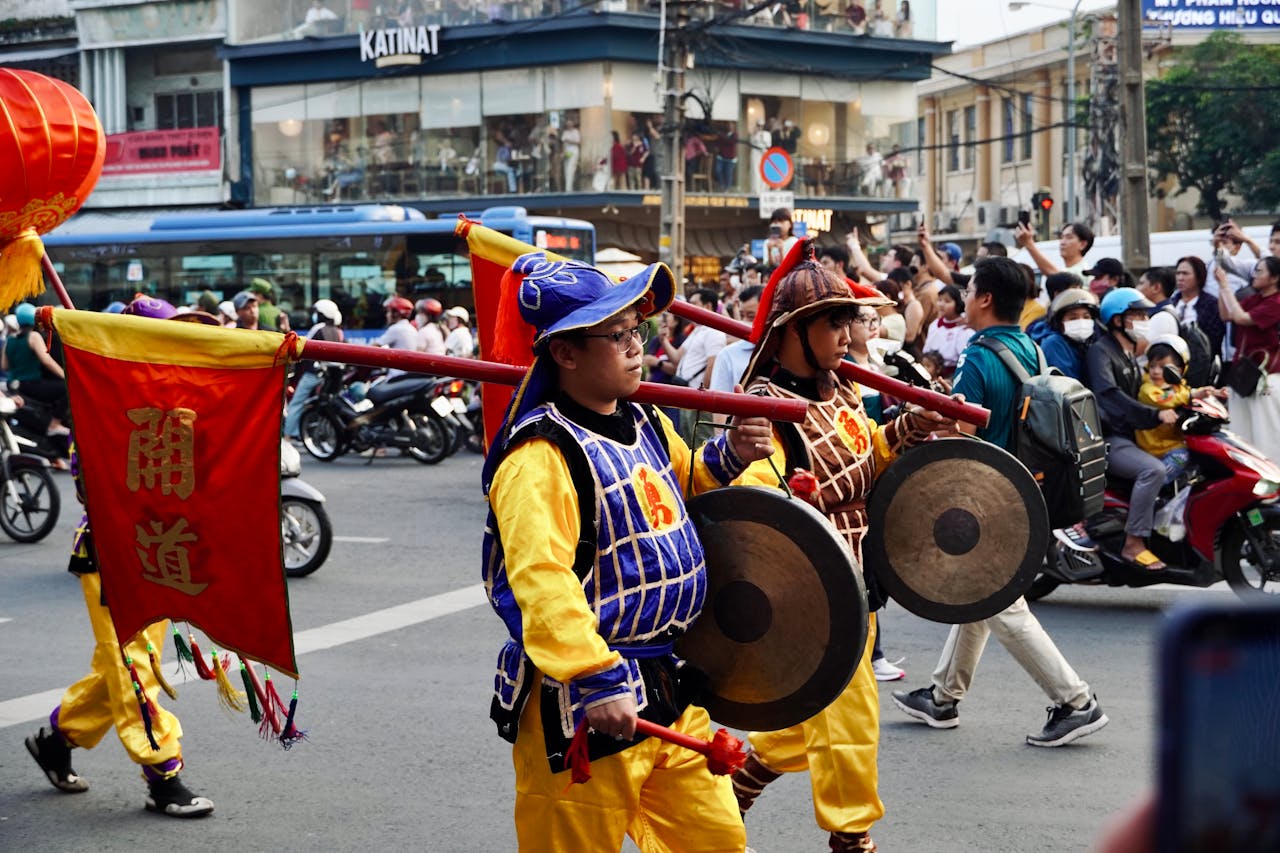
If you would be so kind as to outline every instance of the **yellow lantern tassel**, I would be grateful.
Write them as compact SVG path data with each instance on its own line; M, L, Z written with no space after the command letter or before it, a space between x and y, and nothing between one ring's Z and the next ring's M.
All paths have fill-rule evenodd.
M44 246L34 228L23 229L17 237L0 247L0 305L5 309L28 298L40 295L45 289L41 263L44 253Z
M247 702L245 694L233 686L215 651L212 655L213 659L212 668L217 686L217 693L220 704L230 710L244 713L247 709Z

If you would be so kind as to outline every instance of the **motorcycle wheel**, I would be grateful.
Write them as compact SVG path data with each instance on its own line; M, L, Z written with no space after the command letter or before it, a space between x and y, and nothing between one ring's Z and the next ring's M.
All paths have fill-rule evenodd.
M1036 601L1041 599L1053 592L1060 585L1060 581L1046 574L1039 574L1025 593L1024 596L1027 601Z
M34 543L46 537L56 525L60 512L60 494L50 472L43 468L14 468L9 478L0 483L0 526L9 537L20 543Z
M328 462L332 461L342 454L345 450L341 426L328 414L318 409L313 409L303 414L299 428L299 432L304 446L308 453L318 460Z
M288 577L304 577L316 571L326 560L332 546L333 534L331 522L322 504L313 501L292 497L283 497L281 503L281 518L283 551L285 570Z
M452 431L442 419L420 414L411 416L416 429L413 443L408 449L409 456L423 464L432 465L438 464L454 450Z
M1280 595L1280 519L1267 514L1263 525L1254 529L1267 543L1270 554L1263 556L1256 553L1254 544L1247 535L1243 523L1237 520L1229 524L1223 534L1221 555L1223 575L1235 593L1243 599ZM1272 563L1272 568L1268 572L1267 561Z

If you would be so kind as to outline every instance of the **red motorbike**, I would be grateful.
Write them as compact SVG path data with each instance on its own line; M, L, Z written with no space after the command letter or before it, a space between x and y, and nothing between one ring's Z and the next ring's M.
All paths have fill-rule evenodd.
M1104 509L1084 523L1095 548L1056 541L1026 598L1033 600L1043 597L1063 583L1140 587L1164 582L1204 588L1224 578L1241 598L1280 592L1280 467L1223 426L1228 423L1227 409L1214 399L1203 399L1180 411L1179 422L1191 459L1183 474L1161 492L1156 512L1186 489L1185 506L1175 524L1148 537L1148 546L1167 566L1155 572L1134 566L1121 558L1131 482L1108 478Z

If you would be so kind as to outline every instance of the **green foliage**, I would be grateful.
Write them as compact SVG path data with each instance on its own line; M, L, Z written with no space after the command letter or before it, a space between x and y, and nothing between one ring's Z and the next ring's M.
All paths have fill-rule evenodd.
M1268 45L1247 45L1234 33L1219 30L1181 56L1162 78L1148 83L1146 91L1149 165L1158 181L1173 176L1178 184L1177 195L1192 187L1200 192L1199 212L1216 219L1223 213L1225 193L1241 195L1249 207L1273 207L1280 203L1280 154L1275 151L1280 134L1280 47Z

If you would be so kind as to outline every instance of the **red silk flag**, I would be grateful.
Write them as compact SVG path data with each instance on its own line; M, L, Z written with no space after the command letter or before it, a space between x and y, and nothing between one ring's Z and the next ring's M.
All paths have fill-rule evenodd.
M549 260L568 260L560 255L542 250L472 221L461 219L457 227L457 233L466 238L471 263L476 325L481 359L495 360L491 351L493 347L495 323L499 308L500 286L502 276L519 256L531 252L544 251ZM486 441L490 444L500 428L514 389L509 386L484 383L482 387L482 408L484 417ZM530 351L523 360L515 363L524 368L533 362L533 355Z
M51 309L52 321L64 344L70 402L86 506L105 597L122 646L148 625L165 618L197 625L218 645L297 677L282 551L279 502L280 426L284 384L284 339L279 334L91 312Z

